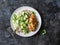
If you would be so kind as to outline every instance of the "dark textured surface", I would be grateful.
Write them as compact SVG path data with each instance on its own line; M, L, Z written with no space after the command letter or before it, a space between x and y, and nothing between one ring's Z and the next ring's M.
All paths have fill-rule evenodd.
M60 45L60 0L0 0L0 45ZM26 6L24 5L29 6L30 6L36 9L36 11L37 9L40 14L41 14L42 20L42 26L39 32L34 36L28 38L24 38L17 35L15 33L14 37L13 34L12 34L6 30L9 30L10 24L10 19L11 15L16 8L23 6ZM42 34L41 36L41 31L42 29L46 29L47 30L47 34L43 36Z

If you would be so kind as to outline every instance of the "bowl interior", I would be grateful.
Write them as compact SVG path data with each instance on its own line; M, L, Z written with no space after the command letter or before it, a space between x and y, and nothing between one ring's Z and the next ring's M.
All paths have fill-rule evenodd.
M29 37L35 35L39 30L41 26L41 17L37 10L34 9L34 8L27 6L22 6L24 7L20 7L16 9L13 13L11 17L10 24L11 22L11 27L13 30L14 32L15 29L13 25L12 19L14 12L15 14L21 12L23 10L27 10L34 11L37 19L38 21L38 25L36 29L36 31L32 32L27 33L29 34L20 33L22 32L18 33L15 33L18 35L24 37Z

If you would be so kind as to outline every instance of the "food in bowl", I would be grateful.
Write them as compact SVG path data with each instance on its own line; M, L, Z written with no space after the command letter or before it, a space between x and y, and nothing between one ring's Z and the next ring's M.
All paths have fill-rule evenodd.
M38 24L38 20L37 19L34 11L26 10L22 10L22 11L17 13L16 15L14 12L12 19L15 29L15 31L20 33L21 32L25 34L27 34L27 33L36 31L37 26Z

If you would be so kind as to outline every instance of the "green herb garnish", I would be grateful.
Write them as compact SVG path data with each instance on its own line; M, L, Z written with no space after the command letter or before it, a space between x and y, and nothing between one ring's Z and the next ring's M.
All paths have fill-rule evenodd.
M33 14L36 14L34 13L36 12L32 11Z
M42 31L42 35L45 35L46 34L46 30L44 28Z

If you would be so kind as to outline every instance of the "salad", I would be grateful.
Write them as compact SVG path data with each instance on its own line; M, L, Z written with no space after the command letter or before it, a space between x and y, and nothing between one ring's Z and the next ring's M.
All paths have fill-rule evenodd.
M21 32L25 34L26 34L30 32L34 32L35 31L38 24L38 22L34 11L26 10L22 10L22 11L16 14L14 12L13 17L13 19L12 19L15 29L16 27L15 31L17 32Z

